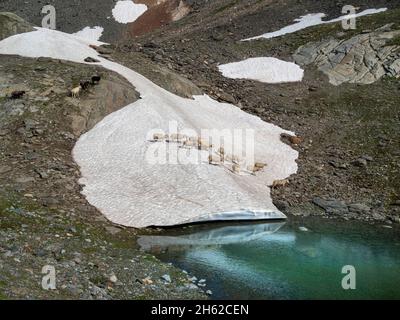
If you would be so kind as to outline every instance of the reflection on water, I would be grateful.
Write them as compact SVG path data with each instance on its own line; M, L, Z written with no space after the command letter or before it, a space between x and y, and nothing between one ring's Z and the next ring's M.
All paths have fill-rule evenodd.
M142 236L139 240L139 244L143 249L156 255L161 259L173 263L199 277L206 278L208 286L214 293L214 298L254 299L373 299L400 299L400 241L398 232L380 227L369 227L351 222L352 227L348 224L327 225L323 224L307 225L309 232L300 231L297 225L280 223L262 223L223 225L219 224L196 226L190 228L166 231L156 236ZM341 286L342 277L341 270L344 265L354 265L357 272L357 290L344 291Z
M279 230L285 223L283 222L275 222L266 224L232 225L203 229L194 229L176 236L143 236L137 241L141 248L147 251L152 250L160 250L175 246L189 246L193 245L197 246L216 245L225 245L237 243L242 243L254 240L273 233Z

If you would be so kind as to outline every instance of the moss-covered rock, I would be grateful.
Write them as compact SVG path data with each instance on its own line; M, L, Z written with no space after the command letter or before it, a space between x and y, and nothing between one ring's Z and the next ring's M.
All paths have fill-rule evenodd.
M16 34L33 31L33 25L32 25L16 15L12 13L8 12L3 12L1 13L0 14L0 40L2 40Z

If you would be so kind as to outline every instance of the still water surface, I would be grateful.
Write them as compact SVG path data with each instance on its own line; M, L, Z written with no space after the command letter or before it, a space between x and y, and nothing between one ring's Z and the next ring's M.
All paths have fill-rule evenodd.
M170 262L199 278L207 279L207 289L212 290L214 299L400 299L400 230L386 228L382 226L368 226L354 222L331 222L326 220L318 221L314 220L295 222L218 224L200 225L163 231L160 235L142 236L139 240L139 245L145 250L152 253L165 262ZM343 276L342 267L346 265L353 265L356 270L356 290L343 290L341 284Z

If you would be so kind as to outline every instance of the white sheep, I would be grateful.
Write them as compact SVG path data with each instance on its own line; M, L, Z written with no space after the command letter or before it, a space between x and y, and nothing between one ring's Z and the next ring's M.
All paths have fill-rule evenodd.
M277 180L273 181L272 187L271 185L270 187L274 188L285 187L289 184L289 180L288 179L285 179L281 180Z
M232 167L232 171L237 174L240 174L241 172L241 168L240 164L233 164Z
M208 160L209 160L209 164L216 165L217 165L221 164L221 160L219 156L213 155L209 155Z
M188 148L192 148L196 146L196 142L192 140L189 139L189 140L184 141L183 143L183 147Z
M198 144L198 149L201 150L208 150L213 147L212 146L212 145L207 142L206 140L200 138L199 137L197 142Z
M262 171L267 165L266 163L256 162L254 165L253 172L255 172Z
M164 140L166 136L165 134L160 133L156 133L154 134L153 135L153 141L157 141L157 142L161 141L165 141Z
M225 151L224 147L220 147L218 150L218 152L217 152L220 156L221 162L224 162L225 160Z
M175 133L176 134L171 134L169 137L169 142L174 142L181 143L187 140L187 136L183 134Z
M74 88L71 90L71 96L74 98L78 98L81 92L82 88L83 87L79 86Z

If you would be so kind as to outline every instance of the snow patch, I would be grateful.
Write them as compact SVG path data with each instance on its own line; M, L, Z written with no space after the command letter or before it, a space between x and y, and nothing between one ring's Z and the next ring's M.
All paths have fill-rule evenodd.
M98 54L95 50L89 47L89 45L101 45L101 42L96 41L92 41L69 34L54 30L51 32L45 28L35 28L36 31L25 33L15 35L5 39L0 42L0 54L19 55L21 56L34 58L39 57L48 57L56 59L68 60L73 62L82 63L85 58L97 56Z
M356 18L368 15L375 14L387 11L387 8L382 8L378 9L368 9L356 14L352 15L345 15L328 21L324 21L321 19L327 16L323 13L318 13L310 14L306 15L294 20L296 23L285 27L277 31L246 39L241 41L247 41L254 40L262 38L269 39L292 33L314 26L338 22L352 18Z
M124 1L118 1L112 11L113 16L116 21L123 24L131 23L137 20L143 13L147 11L147 6L144 4L139 4L133 3L135 2L131 0L128 0Z
M295 82L303 80L304 70L300 68L297 64L290 62L283 61L279 59L270 57L259 57L257 58L252 58L238 62L221 65L219 67L220 72L227 78L238 79L249 79L269 83Z
M286 218L272 203L269 186L274 180L286 178L297 171L296 159L299 153L280 140L280 135L284 133L293 134L245 112L230 104L218 102L205 95L187 99L175 95L159 87L146 78L130 69L111 61L101 58L96 51L89 47L93 42L54 30L39 28L35 31L16 35L0 41L0 53L19 55L29 57L47 57L83 63L86 57L94 57L100 61L100 65L125 77L141 93L141 99L109 115L78 140L73 151L74 159L80 167L82 176L80 182L84 185L83 192L89 202L96 207L111 221L118 224L140 228L152 225L167 226L200 221L250 219ZM146 153L151 143L148 139L148 132L158 127L166 132L171 121L176 121L180 128L191 128L197 131L204 129L255 129L255 155L257 160L268 164L267 169L256 175L237 175L219 166L214 166L204 163L186 165L182 164L174 164L154 165L147 162ZM189 153L201 152L195 149ZM184 150L178 149L185 156Z
M73 34L74 35L80 38L87 39L85 40L93 41L97 42L101 37L105 29L99 26L96 26L92 28L90 27L86 27L83 29Z

